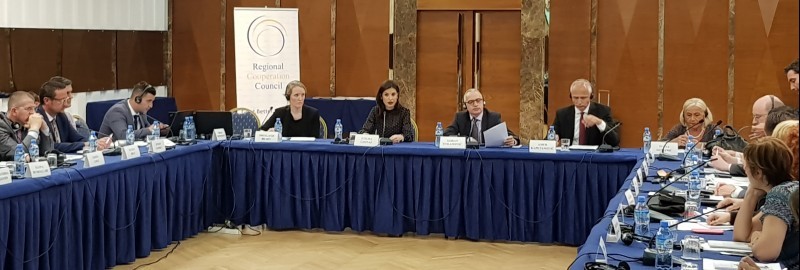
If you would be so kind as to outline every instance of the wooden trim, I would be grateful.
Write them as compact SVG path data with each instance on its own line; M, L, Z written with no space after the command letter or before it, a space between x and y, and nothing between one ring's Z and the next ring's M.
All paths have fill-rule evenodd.
M727 123L734 123L734 111L735 79L735 30L735 0L729 0L728 25L728 74L727 105Z
M117 42L118 36L119 31L114 31L111 42L111 51L112 49L111 58L111 71L113 78L112 89L119 89L118 84L119 86L118 67L118 46Z
M657 54L657 89L658 127L658 138L661 138L663 134L663 129L664 99L664 52L665 22L664 24L665 16L665 0L658 0L658 31Z
M3 32L7 38L8 43L6 44L8 53L9 81L9 92L13 92L16 91L15 83L14 83L13 60L13 56L11 42L12 44L11 37L12 39L11 30L7 28L3 30Z
M417 11L428 10L479 10L483 11L496 10L521 10L522 4L520 0L445 0L417 0Z
M221 0L221 22L220 26L221 30L220 35L220 42L221 46L220 53L220 83L219 106L219 110L226 111L225 97L226 95L226 79L225 81L226 73L226 55L225 51L226 43L226 20L227 4L227 0Z
M167 88L167 95L171 97L173 96L172 77L173 69L172 65L173 43L173 29L174 0L168 0L168 30L166 34L165 50L164 61L165 61L164 66L164 76L165 84Z
M331 27L330 31L331 35L330 63L330 79L329 92L331 97L336 97L335 84L336 86L336 17L337 9L336 0L330 0L331 10Z
M599 88L597 85L597 36L598 4L598 0L591 0L590 19L590 76L589 81L593 84L595 88Z

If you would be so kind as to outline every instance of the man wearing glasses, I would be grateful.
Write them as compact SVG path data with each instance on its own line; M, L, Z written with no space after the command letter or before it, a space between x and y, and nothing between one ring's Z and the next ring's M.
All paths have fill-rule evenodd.
M86 144L87 138L79 134L78 132L70 122L70 116L63 112L70 104L72 97L72 83L69 79L57 76L47 81L41 86L39 94L40 98L40 105L36 112L44 116L50 137L54 142L55 149L65 153L73 153L83 149ZM109 143L109 139L102 139L97 142L99 151L108 147Z
M752 122L751 132L749 136L749 142L759 138L767 136L764 129L767 116L770 110L783 106L785 105L779 98L773 95L766 95L756 100L752 108L752 113L753 117Z
M40 151L40 156L53 148L52 141L47 131L47 127L44 123L42 115L35 112L35 106L34 101L28 92L22 91L16 91L9 96L8 103L7 112L0 113L0 158L4 161L10 161L14 159L15 150L17 145L22 143L27 154L32 140L36 138Z
M467 136L476 141L484 143L482 132L491 128L503 122L500 113L490 111L484 108L485 103L482 95L478 90L473 88L466 91L463 97L466 105L466 110L456 113L454 120L444 131L444 136ZM520 143L519 139L512 131L508 130L509 135L504 142L504 146L514 146Z

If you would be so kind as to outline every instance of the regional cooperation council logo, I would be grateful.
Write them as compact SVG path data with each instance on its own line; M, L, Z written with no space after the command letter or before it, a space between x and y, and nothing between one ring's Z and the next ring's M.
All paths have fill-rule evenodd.
M261 16L254 19L248 28L248 33L247 35L248 43L252 51L263 57L275 56L283 51L286 41L286 30L284 26L276 20L267 18L265 16Z

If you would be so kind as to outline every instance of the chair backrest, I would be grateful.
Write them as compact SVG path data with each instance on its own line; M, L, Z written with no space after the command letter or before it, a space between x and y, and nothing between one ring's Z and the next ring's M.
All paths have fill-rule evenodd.
M87 138L90 136L91 132L86 122L81 116L77 115L73 115L73 119L75 120L75 124L77 132L82 136L85 138Z
M416 123L413 119L411 119L411 123L413 127L414 131L414 142L417 142L418 140L419 135L419 131L418 127Z
M320 132L320 138L325 139L327 139L328 131L327 125L325 120L321 117L319 118L320 126L319 130Z
M257 115L251 110L246 108L235 108L230 110L232 116L233 130L233 134L237 134L242 135L244 129L251 129L251 137L259 127L260 122Z

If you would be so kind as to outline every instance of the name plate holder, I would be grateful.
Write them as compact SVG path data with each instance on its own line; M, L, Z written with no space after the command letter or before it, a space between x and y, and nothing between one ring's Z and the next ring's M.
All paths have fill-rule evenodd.
M86 153L84 156L84 165L83 163L84 168L89 168L98 166L103 165L105 164L105 160L103 155L101 151L94 151L96 152Z
M12 181L12 177L11 172L8 167L2 166L4 167L0 167L0 185L10 184Z
M442 149L459 149L463 150L466 149L466 137L441 136L443 137L440 137L439 148Z
M166 149L164 139L158 139L156 140L151 140L148 144L148 152L151 153L161 153L166 151Z
M653 156L663 154L673 156L678 156L678 144L674 142L651 142L650 154L655 155Z
M276 132L264 131L257 131L255 134L255 142L277 143L281 142L281 138L280 134Z
M378 135L368 134L359 134L355 136L355 141L354 146L373 147L378 146L380 143L380 138Z
M139 147L135 145L129 145L122 147L122 160L126 160L139 157L141 156L141 154L139 150Z
M227 135L224 129L225 128L218 128L213 130L212 139L212 141L223 141L227 140Z
M555 154L556 152L556 141L550 140L530 140L529 143L529 152L532 153L546 153Z
M26 178L35 178L46 177L51 175L51 171L49 165L47 161L41 161L37 162L26 163L27 169L25 175Z

